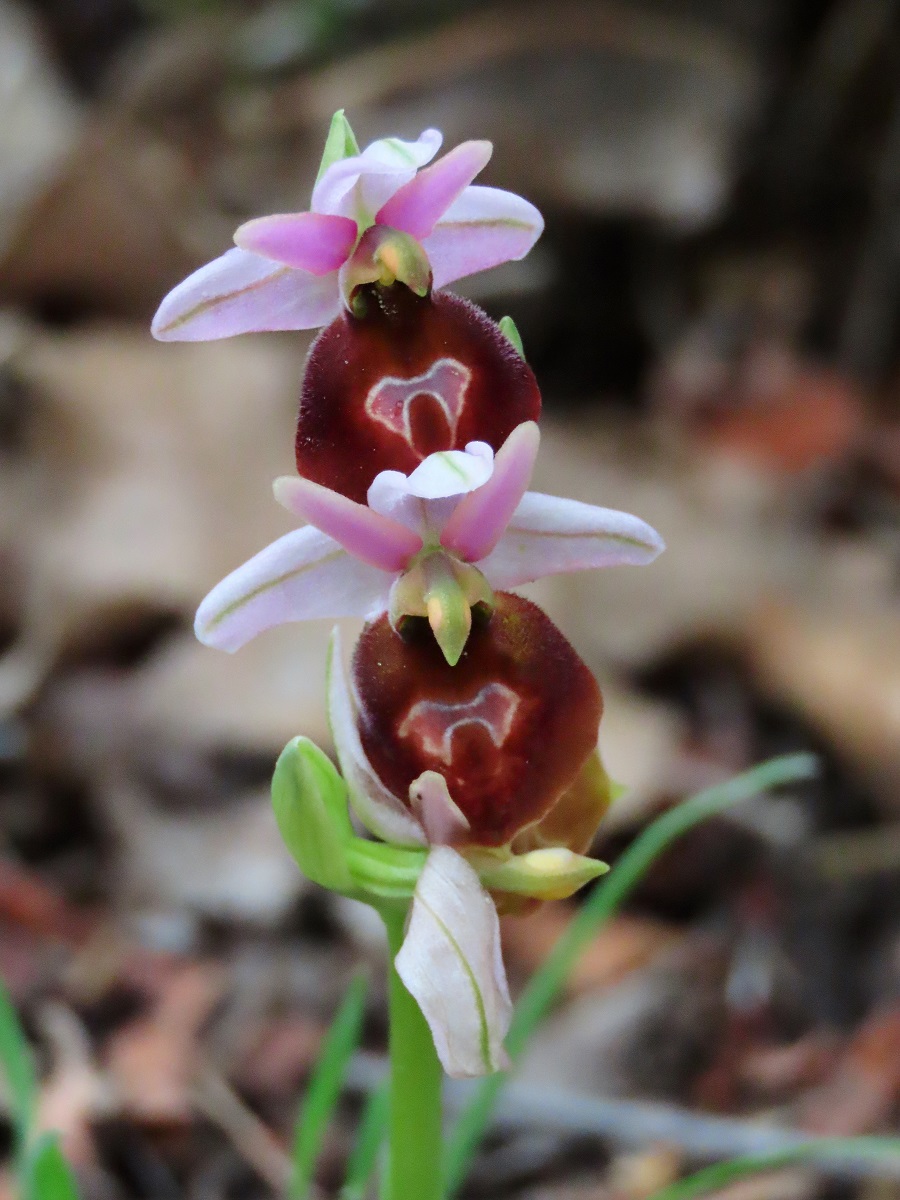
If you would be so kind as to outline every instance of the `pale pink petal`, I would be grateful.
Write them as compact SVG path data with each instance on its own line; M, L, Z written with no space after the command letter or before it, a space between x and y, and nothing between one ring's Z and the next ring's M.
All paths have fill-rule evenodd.
M370 508L404 525L426 540L436 541L459 501L459 497L483 485L490 476L493 469L493 451L487 443L470 442L463 451L438 452L428 456L408 477L397 470L381 472L370 486L367 497Z
M170 292L163 300L154 318L151 329L154 337L164 341L196 341L213 340L247 332L316 328L329 323L341 309L337 272L317 278L236 247L195 272Z
M309 212L290 214L278 214L250 220L238 228L234 235L235 244L242 249L319 277L338 270L348 257L357 240L357 227L355 222L345 217Z
M432 266L433 286L437 289L465 276L526 256L543 230L543 218L537 209L523 198L505 190L479 186L469 186L450 207L428 236L422 239L422 244Z
M653 561L664 548L664 542L655 530L637 517L627 513L590 505L574 500L526 492L495 550L477 565L493 587L504 590L551 574L626 564L642 565Z
M420 820L430 845L458 845L464 842L471 829L470 823L450 795L445 778L432 769L424 772L410 784L409 793L411 807Z
M276 480L273 488L277 501L290 511L336 540L351 554L362 561L386 571L396 572L405 569L409 559L422 548L422 539L407 527L339 493L301 477L284 476Z
M530 481L540 442L539 430L535 422L525 422L513 430L497 454L493 464L493 473L484 485L463 498L447 522L441 535L441 543L466 561L478 563L493 551L521 500Z
M423 501L409 493L407 476L396 470L380 471L368 489L367 500L370 508L386 517L402 524L423 538L428 530L427 512Z
M406 937L394 964L405 986L418 1003L429 1025L443 1069L452 1077L482 1076L510 1066L502 1043L511 1022L512 1008L501 953L499 922L494 904L480 883L476 872L457 852L443 845L431 849L415 890Z
M195 632L202 643L232 652L266 629L287 622L315 618L349 616L372 617L386 607L392 576L350 557L338 543L310 526L284 535L225 578L204 598L195 617Z
M423 132L414 143L396 138L384 138L372 143L359 155L346 158L332 164L315 185L310 208L315 212L347 216L364 226L374 223L375 215L395 192L416 175L416 171L430 161L440 147L442 136L437 130L430 129Z
M425 500L435 500L466 494L482 487L491 476L494 469L494 457L491 448L485 443L472 442L465 450L440 451L428 455L408 477L407 484L409 494Z
M334 629L329 647L327 674L327 693L328 717L335 749L353 808L362 823L376 836L389 843L420 846L428 843L420 824L402 801L385 788L373 770L363 749L358 732L356 707L347 682L343 665L339 629Z
M457 146L437 162L420 171L391 197L376 215L376 222L402 230L420 240L430 234L436 223L489 161L493 148L489 141L468 141Z

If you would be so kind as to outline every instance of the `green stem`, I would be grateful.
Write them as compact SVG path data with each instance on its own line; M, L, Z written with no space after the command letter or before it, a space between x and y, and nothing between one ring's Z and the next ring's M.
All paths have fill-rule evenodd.
M429 1028L417 1004L400 979L392 963L403 942L406 909L384 907L382 915L387 929L391 961L389 983L389 1056L391 1069L388 1167L384 1200L442 1200L441 1172L442 1139L441 1134L441 1094L443 1075Z

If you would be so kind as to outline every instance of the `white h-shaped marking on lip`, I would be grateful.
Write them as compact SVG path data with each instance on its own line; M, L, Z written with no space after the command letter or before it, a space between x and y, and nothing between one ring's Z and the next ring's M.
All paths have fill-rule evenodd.
M480 724L487 732L496 747L500 748L509 736L520 701L516 692L502 683L496 682L485 685L473 699L463 702L448 702L420 700L411 707L398 729L398 735L402 738L417 736L424 751L450 766L453 757L452 738L458 729L469 724Z
M410 411L412 403L417 396L426 395L434 398L441 408L449 424L452 446L465 402L466 395L471 378L471 370L453 358L437 359L423 374L407 379L386 375L374 385L367 394L364 407L368 415L404 439L413 451L423 457L414 447Z

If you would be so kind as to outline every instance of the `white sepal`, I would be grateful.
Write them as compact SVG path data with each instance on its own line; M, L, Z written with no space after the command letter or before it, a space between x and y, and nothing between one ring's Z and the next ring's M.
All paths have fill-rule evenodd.
M512 1007L501 954L499 923L495 906L470 865L458 853L445 845L432 848L415 890L406 937L394 964L405 986L418 1003L429 1025L443 1069L452 1077L475 1077L506 1069L510 1062L502 1045L511 1021Z

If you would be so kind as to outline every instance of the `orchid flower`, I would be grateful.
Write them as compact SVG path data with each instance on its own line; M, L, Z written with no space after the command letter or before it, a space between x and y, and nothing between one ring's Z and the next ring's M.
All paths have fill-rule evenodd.
M595 752L602 702L596 682L568 642L541 610L521 597L502 593L490 622L473 631L471 650L456 667L449 668L430 637L406 642L395 635L385 616L366 627L353 655L351 689L345 677L336 633L330 658L328 689L329 716L338 757L355 814L372 833L392 845L427 849L415 886L409 924L395 967L429 1022L440 1059L450 1075L478 1075L507 1065L502 1044L510 1019L510 1000L501 958L496 901L565 897L607 868L582 856L608 803L609 785Z
M218 584L200 605L194 624L201 642L233 652L265 629L288 621L326 617L357 616L370 619L387 610L396 628L408 617L426 617L449 663L458 661L472 626L472 606L492 607L492 589L508 589L550 574L622 564L647 564L661 552L664 543L654 529L631 514L527 491L540 440L536 424L526 421L512 432L496 455L485 442L470 442L465 449L430 454L409 476L397 471L381 471L369 488L367 506L301 477L280 477L273 486L278 501L309 524L278 539Z
M492 154L490 141L465 141L428 167L441 145L442 135L435 129L425 130L415 142L384 137L361 152L342 110L334 116L308 212L280 214L247 221L233 235L237 246L195 272L165 297L151 327L159 340L212 340L251 331L310 329L328 324L349 301L354 286L365 281L400 279L421 293L527 254L542 231L543 221L537 209L520 197L500 189L471 185Z

